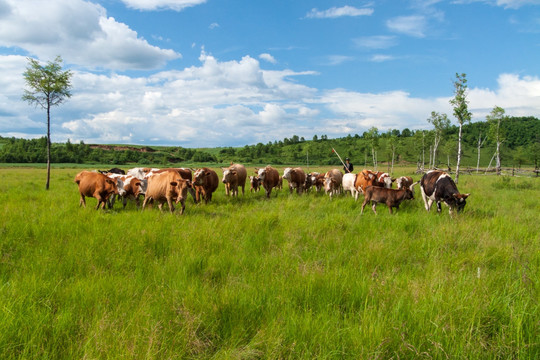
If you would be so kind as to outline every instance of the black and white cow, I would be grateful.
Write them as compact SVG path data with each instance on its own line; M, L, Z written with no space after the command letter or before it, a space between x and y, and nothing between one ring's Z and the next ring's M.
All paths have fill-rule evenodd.
M466 204L466 198L471 194L460 194L455 183L448 173L437 170L432 170L425 173L420 182L420 187L426 210L429 211L433 202L437 202L437 211L441 213L441 202L444 202L449 208L450 215L456 209L458 213L463 210Z

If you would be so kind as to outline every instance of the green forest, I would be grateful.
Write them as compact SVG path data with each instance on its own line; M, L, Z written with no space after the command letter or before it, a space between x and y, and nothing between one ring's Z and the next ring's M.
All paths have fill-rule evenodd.
M427 130L393 129L382 133L376 128L372 128L362 134L350 134L346 137L331 139L326 135L314 135L312 139L307 139L294 135L290 138L240 147L200 148L195 149L171 146L99 145L81 143L53 143L51 147L51 159L53 163L103 164L120 165L163 165L183 163L187 164L200 163L227 164L233 161L247 164L340 165L340 160L332 152L332 147L343 157L349 157L354 165L371 167L375 164L426 164L434 163L436 167L453 167L456 161L458 127L452 124L444 130L433 162L432 158L435 130ZM540 158L540 120L534 117L508 117L502 122L501 131L504 139L501 150L502 165L508 167L533 166L537 169ZM495 144L490 133L490 124L486 122L475 122L463 126L463 165L468 166L476 166L480 141L480 166L487 167L492 159L495 149ZM46 137L30 140L24 139L0 137L0 163L46 163Z

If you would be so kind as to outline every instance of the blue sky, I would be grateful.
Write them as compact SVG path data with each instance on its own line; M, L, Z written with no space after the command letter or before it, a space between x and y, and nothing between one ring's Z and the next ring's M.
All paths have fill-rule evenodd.
M296 135L309 139L324 134L331 138L362 133L374 125L382 132L393 128L430 129L427 119L432 111L447 113L453 119L449 100L453 95L453 81L457 72L467 74L469 107L475 121L483 120L494 106L502 106L512 116L540 116L540 0L317 1L185 0L0 0L0 135L33 138L45 135L45 112L20 101L24 86L22 76L29 56L45 62L60 55L73 73L73 97L52 112L52 141L170 145L190 147L239 146L277 140Z

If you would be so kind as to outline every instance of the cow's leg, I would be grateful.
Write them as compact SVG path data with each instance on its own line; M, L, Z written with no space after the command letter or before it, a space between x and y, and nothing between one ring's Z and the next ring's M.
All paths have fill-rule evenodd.
M181 203L180 215L183 215L184 214L185 206L185 200L186 199L182 198L178 201Z
M425 209L428 211L429 211L432 203L432 200L428 198L426 194L425 193L424 189L421 185L420 190L421 188L421 194L425 205Z
M387 205L389 209L390 214L393 214L392 209L392 205L387 203ZM398 207L399 206L396 206L396 210Z
M167 201L171 215L173 213L175 208L174 209L174 204L171 198L167 198Z
M80 207L83 206L86 208L85 196L82 193L80 194L81 196L79 205Z
M364 199L363 203L362 204L361 210L361 214L363 214L364 210L365 207L368 202L367 199Z
M244 197L245 193L245 185L240 186L242 187L242 194Z
M372 201L372 209L375 214L377 214L376 210L376 206L378 204L374 201Z
M144 210L149 200L149 197L145 196L144 201L143 199L142 210Z
M123 207L125 210L125 208L127 204L127 196L123 196L122 199Z
M440 201L437 201L437 212L440 213L441 213L442 210L441 203Z

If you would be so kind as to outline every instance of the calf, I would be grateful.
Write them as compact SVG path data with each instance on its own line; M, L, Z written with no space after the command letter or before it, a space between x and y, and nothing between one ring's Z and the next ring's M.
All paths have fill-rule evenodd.
M255 172L258 174L258 178L260 179L265 190L266 196L269 199L273 188L278 186L280 178L278 171L269 165L262 169L255 168Z
M196 196L196 201L199 203L201 194L206 203L212 199L212 195L214 191L218 188L219 183L219 179L215 171L208 168L200 168L195 171L193 175L193 187L195 188Z
M426 210L429 211L434 201L437 203L437 211L441 213L441 201L445 203L449 208L449 212L451 215L455 209L459 213L465 208L467 198L471 194L460 194L455 183L447 173L439 170L432 170L425 173L420 182L420 187Z
M329 171L324 175L324 188L326 193L329 194L330 198L335 194L339 194L342 186L342 180L343 174L337 169L333 169Z
M257 192L260 190L260 186L261 184L260 179L256 176L249 176L250 182L250 192Z
M144 210L148 202L153 201L158 202L158 208L163 211L162 207L165 202L168 204L170 212L174 213L174 201L176 204L181 203L181 209L180 214L183 214L185 209L185 200L187 196L188 189L191 188L191 181L182 178L177 171L172 170L168 170L151 176L148 180L148 186L142 208Z
M247 173L244 165L238 164L232 164L227 168L222 168L223 172L223 176L222 181L225 185L225 192L228 197L229 193L232 196L238 196L238 188L241 187L242 189L242 193L244 196L245 188L245 184L247 176Z
M78 185L80 196L80 206L86 207L85 197L95 197L98 201L96 211L101 206L104 210L109 197L114 194L119 194L117 185L117 181L97 172L83 171L76 175L74 180Z
M351 192L351 196L355 197L355 201L357 201L359 192L356 188L355 186L356 180L357 175L352 173L347 173L343 175L342 183L343 189L344 192L349 191Z
M397 210L400 204L403 200L414 199L414 196L411 190L407 188L398 190L394 189L390 189L382 187L373 186L369 186L364 190L364 194L365 198L362 204L361 213L362 214L367 203L371 201L372 203L372 209L375 214L377 214L376 209L376 203L384 203L388 206L390 214L392 214L392 209L394 206Z
M302 169L298 167L299 168L285 168L284 171L283 178L287 180L289 184L289 187L291 194L295 188L297 193L297 194L301 194L303 189L306 177L305 173Z

